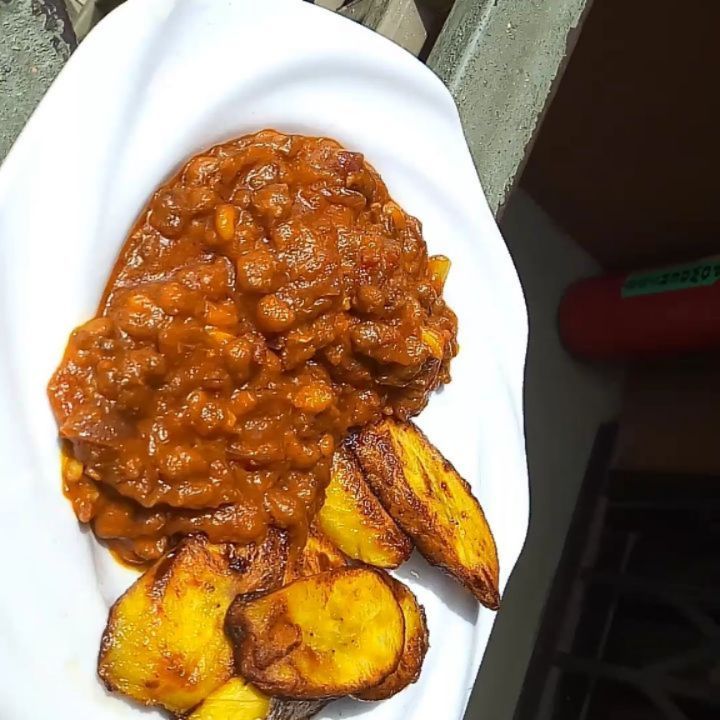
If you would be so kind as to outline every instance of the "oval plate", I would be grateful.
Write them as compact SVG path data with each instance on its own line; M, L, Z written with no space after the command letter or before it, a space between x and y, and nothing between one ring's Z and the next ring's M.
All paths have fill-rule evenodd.
M34 114L0 170L0 399L0 448L4 466L0 532L4 553L0 597L0 704L3 720L129 720L160 716L107 694L96 677L96 656L109 605L133 579L77 523L61 489L56 431L44 387L60 358L70 330L93 313L112 264L130 226L152 192L187 157L215 143L262 128L329 136L364 154L383 176L395 200L422 221L430 252L448 254L453 261L445 295L460 318L460 354L453 364L453 383L433 398L418 424L471 483L489 518L499 549L502 589L519 555L527 530L528 496L522 409L522 383L527 337L526 312L517 275L481 190L451 95L429 69L393 43L341 17L298 0L128 0L99 25L79 47ZM320 717L366 716L376 720L461 719L495 618L460 587L416 556L396 573L416 591L427 612L432 643L419 683L383 703L335 702Z

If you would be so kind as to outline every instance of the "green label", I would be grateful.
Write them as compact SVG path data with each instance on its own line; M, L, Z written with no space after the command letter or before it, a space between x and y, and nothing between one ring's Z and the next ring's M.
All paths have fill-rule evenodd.
M720 257L714 257L695 262L642 273L635 273L628 276L623 286L621 294L623 298L668 292L703 286L709 286L720 280Z

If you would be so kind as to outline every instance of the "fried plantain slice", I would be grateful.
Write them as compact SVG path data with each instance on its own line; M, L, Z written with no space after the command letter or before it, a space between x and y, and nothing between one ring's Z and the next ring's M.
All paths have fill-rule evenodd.
M240 677L233 677L212 693L193 711L187 720L307 720L316 714L327 704L327 700L313 701L297 701L269 698L252 685Z
M401 531L370 489L354 456L346 447L342 446L336 450L333 459L330 484L326 489L325 502L316 517L316 521L322 530L347 556L373 566L384 568L395 568L408 558L412 550L410 539Z
M237 597L227 615L227 630L235 645L237 670L266 694L292 699L321 699L356 693L378 684L395 670L400 660L404 641L404 624L403 613L389 585L378 572L368 568L340 568L299 580L268 594Z
M321 573L336 568L348 566L348 559L329 539L317 526L316 523L312 523L309 530L305 546L293 559L289 561L284 584L288 584L296 579Z
M188 720L266 720L270 707L270 699L242 678L233 677L207 696L198 708L191 713Z
M479 503L472 493L469 485L414 424L384 420L379 423L366 427L350 438L350 445L364 472L368 483L390 515L411 538L424 556L432 563L445 569L462 583L488 608L497 609L499 602L498 576L499 572L497 550L492 533Z
M404 644L401 659L396 670L378 685L367 690L354 694L358 699L375 701L388 698L396 694L409 685L416 682L420 674L423 662L429 646L429 637L424 608L418 602L414 594L406 585L388 575L386 579L389 583L403 613L405 626Z
M272 530L262 544L243 547L210 544L203 535L188 537L140 577L112 607L102 639L97 672L109 690L117 691L147 706L160 705L176 713L183 713L191 709L230 678L234 668L232 647L223 630L226 611L233 599L240 593L271 589L280 585L283 579L289 541L284 533Z

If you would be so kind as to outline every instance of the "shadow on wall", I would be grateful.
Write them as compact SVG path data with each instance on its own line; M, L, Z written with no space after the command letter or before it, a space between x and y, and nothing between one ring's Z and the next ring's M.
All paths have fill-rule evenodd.
M600 423L615 416L619 410L621 373L581 365L570 358L559 343L556 326L557 307L565 287L576 279L598 273L600 269L592 259L559 230L538 206L521 189L512 196L501 225L503 233L519 274L526 298L530 329L525 381L525 418L531 499L530 524L526 545L509 583L468 708L466 719L511 720L524 678L545 600L556 567L597 428Z

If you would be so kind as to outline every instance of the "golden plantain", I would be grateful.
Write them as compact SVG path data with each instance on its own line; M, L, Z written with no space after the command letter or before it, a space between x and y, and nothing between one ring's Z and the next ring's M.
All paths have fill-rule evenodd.
M109 690L117 691L147 706L160 705L178 714L191 709L230 678L234 668L232 647L223 630L226 609L238 594L273 588L282 583L288 546L286 534L273 530L262 544L239 547L211 544L202 536L190 536L152 566L113 604L102 639L97 671Z
M321 699L356 693L378 684L395 670L400 660L404 642L404 621L402 611L388 583L374 570L359 567L337 569L298 580L270 594L239 596L229 609L226 628L235 645L237 671L267 694L293 699Z
M410 539L401 531L370 489L355 458L347 448L339 447L333 458L330 483L326 489L325 501L316 517L316 522L322 530L347 556L373 566L384 568L395 568L408 558L412 550Z
M325 706L327 701L291 701L275 698L269 698L242 678L234 677L212 693L194 710L187 720L307 720Z
M230 679L206 697L198 708L189 716L188 720L266 720L270 706L270 699L242 678L235 677Z
M498 578L499 570L496 546L489 526L479 503L472 493L469 485L414 424L384 420L379 423L366 427L350 438L350 446L358 459L368 483L390 515L411 538L423 555L432 563L445 569L462 583L488 608L497 609L499 602Z
M429 637L424 608L418 602L413 592L405 584L387 575L386 580L390 585L403 613L405 628L404 644L401 658L396 670L378 685L354 695L359 699L376 701L388 698L396 694L412 683L416 682L419 676L425 656L429 647Z
M305 546L288 564L284 584L288 584L298 578L305 577L348 565L348 559L314 523L310 526Z

